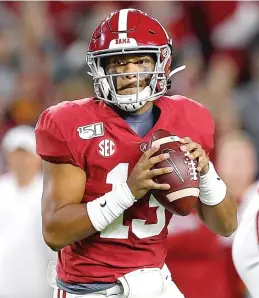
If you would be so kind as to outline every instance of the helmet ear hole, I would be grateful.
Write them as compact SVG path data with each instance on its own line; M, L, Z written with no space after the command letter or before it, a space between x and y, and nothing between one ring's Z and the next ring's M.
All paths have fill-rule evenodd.
M157 54L151 54L153 53L149 54L149 57L150 55L156 64L157 62Z
M108 62L108 61L107 57L101 57L100 59L100 63L99 61L101 67L103 68L105 73L106 73L106 69Z

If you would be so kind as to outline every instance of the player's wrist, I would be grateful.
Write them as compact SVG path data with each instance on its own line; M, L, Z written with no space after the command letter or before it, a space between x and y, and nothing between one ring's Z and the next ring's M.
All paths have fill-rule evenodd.
M200 172L200 176L203 176L207 174L209 170L210 166L209 167L209 162L208 160L208 164L204 166L204 167Z
M97 231L101 231L107 227L110 224L118 217L127 209L133 205L136 200L132 194L126 182L114 185L113 190L98 198L86 204L88 215L93 226Z
M127 182L123 182L125 183L121 183L121 186L126 195L134 201L134 202L137 201L136 197L134 196Z
M199 197L201 202L204 204L212 206L217 205L223 201L226 195L227 188L225 183L224 182L219 176L216 171L212 162L209 161L209 167L208 171L205 175L201 175L200 178L200 192Z

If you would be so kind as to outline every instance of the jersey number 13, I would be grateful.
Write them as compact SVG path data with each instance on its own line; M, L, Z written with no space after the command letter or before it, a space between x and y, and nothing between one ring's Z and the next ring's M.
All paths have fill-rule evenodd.
M136 219L132 219L131 225L132 231L137 237L142 239L154 236L159 235L165 226L166 221L165 214L165 210L163 206L158 203L152 195L151 195L149 199L149 208L157 208L156 213L157 219L157 223L153 224L147 224L146 220ZM123 214L122 214L116 219L100 233L100 237L104 238L128 239L129 231L130 227L123 224ZM120 163L115 167L107 174L106 183L114 185L118 183L125 182L128 176L128 163Z

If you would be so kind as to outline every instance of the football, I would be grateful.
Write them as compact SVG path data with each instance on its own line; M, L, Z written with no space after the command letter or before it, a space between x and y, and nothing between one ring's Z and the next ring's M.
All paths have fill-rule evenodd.
M149 148L157 145L161 146L154 156L164 153L169 153L170 157L166 160L160 162L152 168L155 169L171 166L174 170L170 173L161 175L154 178L154 181L159 184L166 183L170 185L170 190L153 190L152 193L158 202L163 205L166 209L172 213L183 216L190 214L196 204L199 194L199 186L200 178L199 174L196 170L197 164L197 160L190 160L185 153L180 150L181 143L179 141L180 138L165 130L160 129L154 132L149 143Z

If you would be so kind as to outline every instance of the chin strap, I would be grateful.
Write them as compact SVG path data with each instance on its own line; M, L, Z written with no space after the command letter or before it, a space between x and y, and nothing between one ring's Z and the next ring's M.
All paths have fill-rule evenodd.
M170 72L169 77L168 75L168 80L175 74L178 72L183 71L185 68L186 70L186 65L182 65L184 66L181 66L177 68Z

